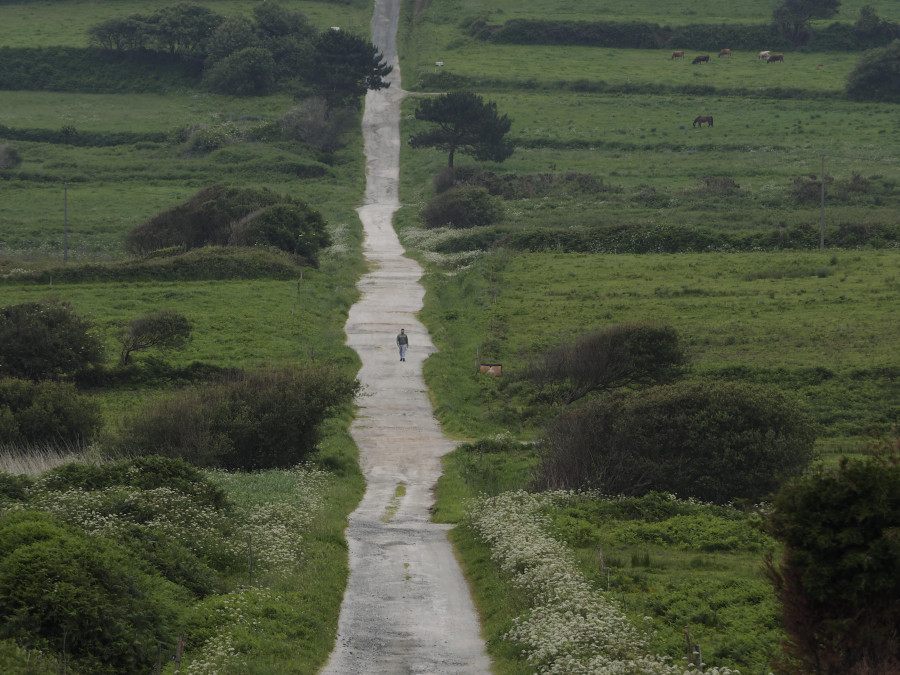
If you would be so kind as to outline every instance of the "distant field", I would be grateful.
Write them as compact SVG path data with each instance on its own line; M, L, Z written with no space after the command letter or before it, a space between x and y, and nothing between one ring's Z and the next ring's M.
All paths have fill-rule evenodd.
M784 63L767 63L757 59L757 52L736 51L728 58L707 51L687 50L685 59L672 60L669 50L632 50L569 46L565 47L485 44L469 40L444 44L437 42L429 51L421 50L419 60L410 60L403 73L413 87L421 73L441 72L473 79L477 82L517 85L526 88L576 83L644 86L652 84L671 88L708 87L719 89L741 88L751 93L768 89L801 90L818 93L842 93L847 75L856 64L856 58L840 54L786 53ZM692 65L692 57L710 53L711 62ZM440 60L445 64L439 68L433 64Z
M114 0L75 0L77 1L3 3L0 27L0 46L16 47L65 46L88 46L87 29L107 19L140 14L150 14L173 3L163 0L149 0L138 3L118 2ZM337 3L281 0L280 5L305 13L311 23L322 29L336 24L360 34L368 35L371 18L371 7L367 2ZM250 14L253 5L237 0L193 0L187 4L204 6L223 16Z

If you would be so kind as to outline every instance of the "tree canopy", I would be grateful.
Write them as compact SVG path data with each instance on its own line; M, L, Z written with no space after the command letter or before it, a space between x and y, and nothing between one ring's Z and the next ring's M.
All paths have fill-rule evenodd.
M502 162L513 153L513 144L506 137L512 123L507 115L498 115L496 103L484 101L480 96L468 91L460 91L445 94L432 98L423 99L415 111L416 119L431 123L432 128L412 136L409 141L413 148L431 147L449 152L448 166L453 168L455 153L460 152L482 161L488 160Z
M773 21L795 45L801 46L809 39L809 26L811 21L817 19L827 19L836 15L840 6L840 0L783 0L773 11Z
M379 90L391 86L384 78L394 70L384 59L377 47L360 36L341 30L330 29L320 34L314 43L314 53L308 66L306 80L314 86L318 94L326 100L330 108L353 102L369 90Z
M896 40L886 47L868 50L859 61L852 72L848 76L846 88L849 95L854 99L893 102L900 102L900 40Z

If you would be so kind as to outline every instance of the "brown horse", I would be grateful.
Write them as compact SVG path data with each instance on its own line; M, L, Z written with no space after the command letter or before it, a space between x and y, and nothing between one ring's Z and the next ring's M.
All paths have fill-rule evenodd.
M693 122L693 127L698 127L702 128L703 123L707 123L708 127L713 127L713 116L698 116Z
M693 59L692 64L705 63L703 62L708 63L710 59L710 55L698 55Z
M767 59L767 63L778 62L784 62L784 55L782 54L771 54Z
M673 51L672 54L671 59L684 59L685 56L684 51Z
M729 58L732 54L732 50L727 48L725 48L719 51L718 57L728 56Z

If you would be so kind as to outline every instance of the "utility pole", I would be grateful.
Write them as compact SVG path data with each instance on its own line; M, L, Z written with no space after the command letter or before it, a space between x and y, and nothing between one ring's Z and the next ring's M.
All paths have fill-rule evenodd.
M824 241L825 223L825 185L824 162L824 153L821 158L821 179L820 202L821 207L820 210L821 215L820 220L820 251L824 251L825 247Z
M67 183L64 183L64 263L68 262L67 261L68 253L68 236L67 213Z

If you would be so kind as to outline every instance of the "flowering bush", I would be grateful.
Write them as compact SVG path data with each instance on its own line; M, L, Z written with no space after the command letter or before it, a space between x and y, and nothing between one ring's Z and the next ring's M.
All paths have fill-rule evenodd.
M492 497L482 497L470 503L465 522L491 547L492 557L513 584L532 600L530 610L515 620L515 625L504 638L523 647L528 662L540 673L555 675L675 675L698 672L694 666L674 663L670 657L648 654L648 635L629 621L619 603L594 589L579 571L571 551L547 533L550 526L549 518L543 511L546 506L564 506L577 498L577 492L555 491L537 494L514 490ZM725 668L708 668L703 671L715 675L733 675L735 671Z

